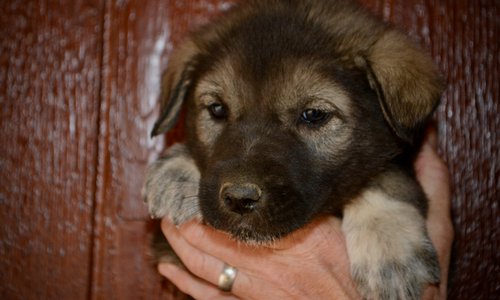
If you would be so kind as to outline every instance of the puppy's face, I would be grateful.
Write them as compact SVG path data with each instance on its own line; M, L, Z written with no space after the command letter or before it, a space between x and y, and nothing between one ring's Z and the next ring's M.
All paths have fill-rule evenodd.
M375 173L397 150L377 103L376 97L361 71L343 69L337 64L305 56L288 58L281 53L273 54L282 58L278 61L270 60L266 62L256 56L239 56L231 52L220 58L198 80L188 106L188 126L189 144L201 170L200 203L204 220L216 228L232 233L234 237L244 240L266 241L280 237L302 226L320 212L336 212L343 202L358 191L367 178ZM258 74L244 72L256 64L260 65Z
M369 180L387 166L388 162L402 151L402 142L411 140L415 128L423 123L439 99L440 82L431 62L397 32L388 29L346 3L334 5L327 1L321 2L324 7L316 10L313 2L298 3L255 1L252 5L233 12L214 25L201 30L176 51L164 79L163 112L152 134L162 133L174 124L182 104L186 105L187 145L201 173L199 200L204 220L216 228L223 230L242 240L269 241L287 234L308 222L319 213L340 213L343 205L363 189Z

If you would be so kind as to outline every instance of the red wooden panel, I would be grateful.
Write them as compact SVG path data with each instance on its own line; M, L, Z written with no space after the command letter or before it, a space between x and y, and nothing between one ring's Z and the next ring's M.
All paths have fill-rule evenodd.
M500 121L500 73L499 56L500 18L498 1L449 1L437 1L430 13L436 28L429 31L429 38L432 42L432 51L445 73L449 85L444 97L444 105L440 107L436 117L440 120L441 147L443 154L449 165L452 177L453 204L452 209L456 232L449 293L451 299L495 299L500 293L500 215L499 204L500 194L500 139L499 135Z
M96 198L93 273L91 287L91 299L137 299L152 298L160 293L160 279L147 257L148 243L145 208L140 195L142 176L145 166L162 147L162 141L150 141L147 128L153 123L155 115L156 97L163 53L167 45L169 29L165 6L167 1L107 1L105 11L103 64L102 69L103 75L99 126L100 130L99 141L97 194Z
M92 298L101 299L149 299L164 296L171 299L175 294L170 288L160 290L160 283L162 279L150 263L148 254L151 229L150 221L140 195L144 172L147 164L157 157L163 146L164 142L163 138L151 140L149 134L158 112L159 80L173 46L181 39L189 28L206 20L209 14L219 11L215 1L108 1L105 14L103 82L99 145L97 205L95 218L96 230L96 237L94 241L94 257L92 291Z
M90 276L93 202L95 189L98 104L99 97L102 1L0 1L0 237L0 299L86 299Z

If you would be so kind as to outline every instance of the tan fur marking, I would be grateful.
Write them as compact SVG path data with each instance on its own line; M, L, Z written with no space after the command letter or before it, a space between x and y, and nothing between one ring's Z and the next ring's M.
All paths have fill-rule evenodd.
M412 250L423 242L425 238L424 233L424 221L417 209L412 205L388 198L388 196L381 192L373 190L368 190L352 203L345 208L342 228L346 235L349 252L352 261L370 264L379 264L384 260L391 260L402 261L412 254Z
M369 299L413 299L404 289L405 286L417 286L417 292L419 286L433 279L429 272L425 261L418 260L418 251L430 243L425 233L425 221L414 206L390 198L382 192L374 190L368 190L352 203L345 208L342 229L345 235L349 257L354 278L358 283L362 293Z
M241 102L243 99L243 92L241 89L246 86L242 79L237 76L232 58L226 58L216 65L215 69L201 78L195 90L195 103L201 109L211 104L211 102L220 101L227 105L230 111L230 119L236 119L241 113L242 107ZM196 128L197 135L201 143L208 146L214 143L223 127L213 121L208 111L204 109L198 116Z
M341 86L330 79L323 76L318 72L320 66L318 61L290 61L283 62L283 72L275 79L269 81L268 88L275 91L278 86L277 97L279 109L295 108L297 102L302 101L308 102L312 99L317 99L322 102L329 103L337 108L344 114L348 115L350 112L350 103L347 92Z
M298 113L302 110L311 108L320 109L327 111L334 111L349 119L351 113L351 101L347 93L340 85L328 78L326 78L317 71L320 67L316 61L289 61L284 63L284 72L277 79L270 81L269 86L280 87L275 97L277 100L277 110L282 112L281 116L290 116L286 111L294 110ZM316 151L319 156L328 157L332 157L341 150L340 145L347 145L353 131L335 116L327 124L318 130L313 131L303 127L298 128L306 143ZM295 126L299 115L292 115L295 119L282 121Z

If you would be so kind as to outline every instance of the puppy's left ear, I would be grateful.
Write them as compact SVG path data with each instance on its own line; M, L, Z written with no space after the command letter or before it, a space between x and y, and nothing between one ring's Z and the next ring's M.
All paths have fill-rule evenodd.
M192 40L188 39L172 54L166 71L163 76L161 84L160 103L161 101L160 115L155 124L151 134L152 137L165 132L172 128L176 123L184 101L187 95L189 88L191 87L195 71L195 57L199 53L199 49Z
M400 138L411 144L415 137L437 106L444 88L444 83L435 64L428 56L403 34L395 30L389 29L383 34L371 48L367 58L370 71L368 75L373 88L378 92L380 104L386 119Z

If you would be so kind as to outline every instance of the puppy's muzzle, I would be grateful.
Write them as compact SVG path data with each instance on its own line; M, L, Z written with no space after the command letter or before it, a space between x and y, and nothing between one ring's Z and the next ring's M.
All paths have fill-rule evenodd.
M253 212L259 205L262 201L262 192L261 188L257 185L252 183L224 183L221 189L219 198L223 206L227 208L228 210L241 215L247 214Z

